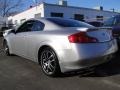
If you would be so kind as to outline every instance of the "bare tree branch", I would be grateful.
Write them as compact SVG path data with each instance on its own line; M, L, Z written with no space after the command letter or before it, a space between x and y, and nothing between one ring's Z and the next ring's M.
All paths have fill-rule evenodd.
M22 4L22 0L0 0L0 15L4 17L9 15L9 14L13 9L13 11L17 9L16 8L21 6Z

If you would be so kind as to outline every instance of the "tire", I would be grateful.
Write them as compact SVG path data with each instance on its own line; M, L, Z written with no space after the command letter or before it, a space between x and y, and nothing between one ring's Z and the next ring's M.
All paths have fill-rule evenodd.
M11 56L9 49L9 47L6 41L4 43L4 49L5 53L7 56Z
M59 65L57 56L55 52L53 52L55 51L50 48L48 47L44 49L43 49L40 54L40 59L39 57L40 61L39 59L41 67L43 72L48 76L50 76L55 77L60 75L61 73Z

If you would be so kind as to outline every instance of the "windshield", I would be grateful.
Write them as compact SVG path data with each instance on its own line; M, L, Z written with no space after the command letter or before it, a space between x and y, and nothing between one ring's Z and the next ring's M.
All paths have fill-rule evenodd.
M64 27L84 27L91 28L95 26L93 26L88 24L80 21L70 19L66 19L56 18L48 18L46 19L53 23L59 26Z
M103 26L113 26L114 21L114 17L113 17L111 18L110 18L105 21Z

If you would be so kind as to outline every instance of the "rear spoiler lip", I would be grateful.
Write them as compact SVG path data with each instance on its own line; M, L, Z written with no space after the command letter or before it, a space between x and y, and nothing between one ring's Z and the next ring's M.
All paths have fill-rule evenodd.
M97 27L93 28L89 28L87 31L87 32L99 30L106 30L104 29L108 30L106 29L111 30L112 30L112 27Z

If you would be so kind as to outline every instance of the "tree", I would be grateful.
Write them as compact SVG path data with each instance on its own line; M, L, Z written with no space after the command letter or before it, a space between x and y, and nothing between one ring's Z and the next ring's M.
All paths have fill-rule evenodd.
M17 9L22 5L22 0L0 0L0 15L4 17L9 16L10 13L18 11Z

